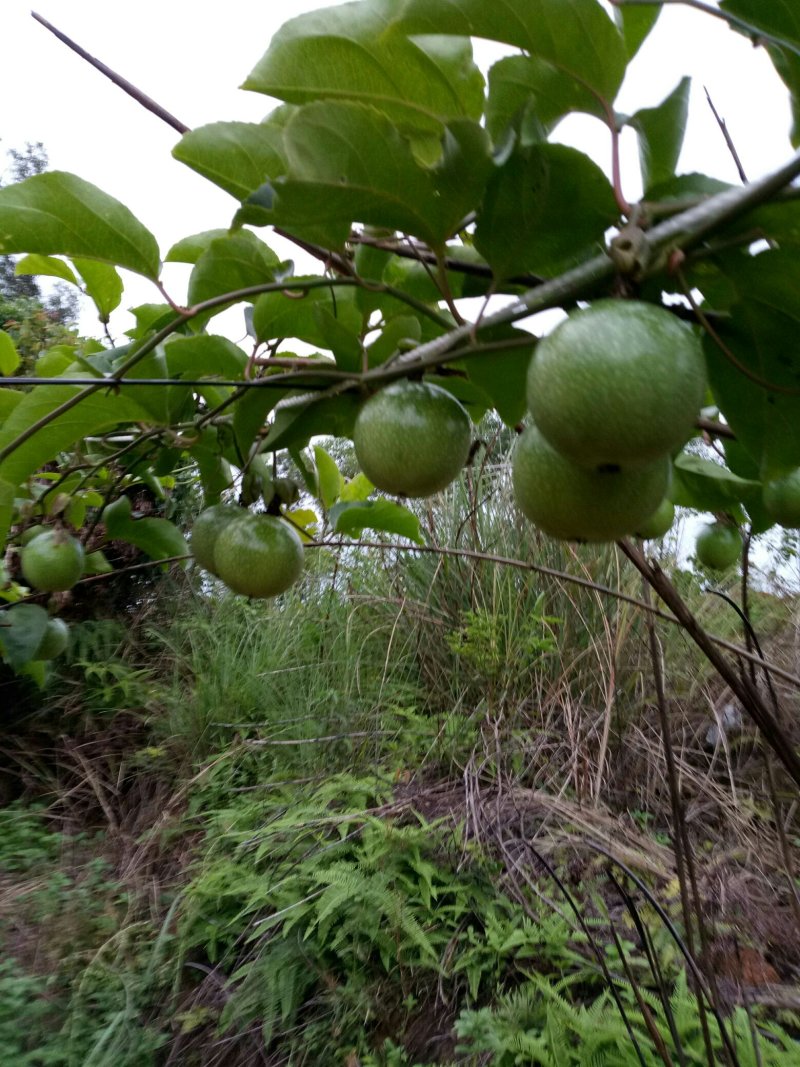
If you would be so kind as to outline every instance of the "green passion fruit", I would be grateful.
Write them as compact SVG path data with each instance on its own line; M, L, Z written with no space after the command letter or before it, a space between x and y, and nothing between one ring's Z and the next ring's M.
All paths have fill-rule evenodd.
M455 479L467 460L471 443L471 422L464 408L450 393L435 385L423 382L402 381L392 384L370 397L363 405L356 419L353 437L356 455L363 472L376 487L386 492L411 497L425 497L443 489Z
M538 344L527 375L527 403L542 434L552 446L576 464L594 469L604 465L645 465L683 445L691 434L705 395L705 364L700 342L692 328L661 307L638 301L607 299L572 313Z
M666 497L651 516L636 529L637 536L645 540L657 539L663 537L672 527L675 517L675 505Z
M214 550L214 571L230 589L245 596L257 598L274 597L285 591L297 581L302 573L304 559L302 542L297 532L284 520L267 514L251 514L229 523L218 535Z
M249 516L250 512L236 505L216 504L204 509L197 518L192 526L191 549L195 560L205 570L216 575L214 560L214 553L217 540L221 532L233 522Z
M698 533L695 544L695 555L701 564L711 569L725 569L736 563L742 552L742 539L738 529L726 523L716 522L705 525Z
M787 475L765 483L763 490L763 503L768 516L774 521L785 528L791 529L800 528L800 469L796 469Z
M517 442L512 465L512 476L515 499L526 517L546 533L558 539L594 542L612 541L636 532L657 509L667 490L671 471L669 460L665 456L649 465L623 470L615 466L590 470L576 465L552 448L536 426L529 426Z
M69 640L69 628L63 620L58 618L53 618L48 620L43 637L33 657L34 660L50 660L56 658L66 650Z
M85 555L82 543L62 529L49 528L35 537L22 547L20 557L22 572L27 584L40 591L47 592L65 591L71 589L84 574Z

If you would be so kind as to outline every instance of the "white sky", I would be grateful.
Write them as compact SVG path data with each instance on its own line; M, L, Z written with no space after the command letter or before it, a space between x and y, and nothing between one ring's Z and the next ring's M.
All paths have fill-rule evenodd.
M154 232L163 253L180 237L229 222L236 204L230 197L170 157L177 134L68 49L30 17L30 6L20 0L0 0L3 90L0 108L0 148L21 147L27 139L45 143L52 168L72 171L124 202ZM102 0L32 0L35 10L191 127L221 119L258 120L278 102L237 88L266 49L272 35L285 19L323 5L317 0L287 0L280 4L262 0L141 0L123 5ZM693 76L693 107L680 170L698 170L736 182L736 172L702 92L707 85L718 111L725 117L749 177L756 177L784 161L790 153L788 97L765 54L725 28L724 23L693 10L670 6L632 67L616 107L623 112L659 103L685 73ZM559 127L559 137L576 144L608 168L608 136L595 121L574 115ZM624 136L624 187L629 200L640 193L635 138L629 130ZM160 299L154 287L129 275L123 307ZM177 266L164 274L173 296L183 299L186 272ZM118 336L131 322L122 311L111 324ZM80 323L85 332L96 332L89 309ZM497 53L480 44L478 61L490 61ZM265 232L264 236L283 255L288 254Z

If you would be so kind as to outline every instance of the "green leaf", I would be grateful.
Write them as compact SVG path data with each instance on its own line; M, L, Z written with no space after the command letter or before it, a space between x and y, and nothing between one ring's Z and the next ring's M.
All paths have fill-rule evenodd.
M25 395L23 392L10 388L0 388L0 427L11 412L23 399ZM0 339L0 347L2 347L2 342Z
M437 171L424 167L416 160L409 143L384 114L359 104L333 101L308 105L296 111L283 133L289 170L287 177L274 183L274 218L281 226L304 234L327 247L342 248L354 221L400 230L417 236L434 247L440 247L459 225L469 205L473 207L488 170L488 147L477 127L456 125L445 142L445 155ZM463 190L450 199L455 187L448 155L462 158L465 142L482 153L475 159L477 181L462 173Z
M491 180L479 213L474 244L500 277L508 277L525 270L547 275L563 269L577 259L592 245L602 246L604 231L616 221L618 210L610 184L598 165L576 149L558 144L543 144L515 150Z
M353 3L306 13L287 22L275 35L268 50L242 86L298 105L327 98L367 103L383 111L394 124L405 130L438 133L446 120L463 117L479 118L482 110L483 78L472 60L470 42L431 38L412 41L391 26L398 5L392 0L367 3Z
M615 22L622 33L626 50L629 60L633 58L653 28L661 11L661 5L655 4L644 6L629 6L615 7L613 13Z
M125 396L99 391L89 395L78 404L37 431L20 447L13 450L0 464L0 478L16 486L46 463L56 458L59 453L89 435L123 424L150 421L147 412L137 403ZM12 445L20 435L65 402L81 392L79 386L41 385L26 395L0 426L0 452Z
M32 660L44 636L49 617L47 611L40 606L29 604L21 604L0 612L0 650L5 661L15 670Z
M10 335L2 330L0 330L0 374L7 376L13 375L15 370L19 367L21 360L13 340Z
M268 245L249 230L240 232L211 241L205 251L199 256L192 272L189 284L189 301L194 304L242 288L269 283L275 280L275 272L281 261ZM224 310L225 305L220 305L212 314Z
M265 442L267 450L274 451L285 448L304 448L314 436L352 437L353 424L360 405L360 399L350 394L309 399L306 393L299 397L284 400L276 411L275 418Z
M232 483L232 472L228 462L221 453L221 448L216 431L212 429L203 431L201 442L189 450L191 456L197 462L204 499L204 506L207 507L220 501L221 495Z
M628 122L638 132L640 165L644 190L647 195L651 189L673 177L681 150L685 134L691 84L691 78L685 77L658 107L639 110Z
M120 304L123 292L123 285L121 277L115 268L105 263L84 259L74 259L73 262L85 284L86 292L96 305L101 323L109 322L110 315Z
M524 331L509 326L483 333L480 339L488 341L511 339L527 340L528 344L524 347L481 353L461 363L470 380L487 394L501 418L509 426L516 426L524 417L527 409L526 400L526 381L535 339Z
M59 278L77 286L79 282L69 265L61 259L54 257L36 254L32 254L23 257L15 264L15 275L25 275L48 276Z
M795 147L800 143L800 9L790 0L768 3L763 0L721 0L720 9L746 21L748 27L731 26L754 41L760 41L762 35L777 38L779 43L767 42L767 50L778 73L790 91L794 121L792 133L792 142Z
M16 486L0 478L0 544L5 544L11 525L14 509L16 493Z
M52 170L0 189L0 253L26 252L89 258L123 267L152 279L158 278L160 268L159 251L154 237L125 206L93 185L71 174Z
M229 233L228 229L217 228L191 235L178 241L170 248L165 257L165 262L173 262L188 263L194 265L202 254L207 250L213 241L227 237Z
M343 486L344 480L334 459L321 447L315 444L314 449L315 464L317 468L319 492L320 498L325 508L329 510L339 498Z
M200 127L185 134L172 151L173 156L239 200L243 200L260 187L268 178L273 179L285 173L282 144L282 131L280 126L268 121L263 123L219 122Z
M340 500L344 502L355 501L365 501L374 490L374 486L362 471L360 472L351 479L346 482L342 488L340 494Z
M286 290L265 293L256 299L253 314L253 326L258 341L267 341L285 337L298 339L316 347L327 348L329 336L316 309L323 308L352 335L358 335L362 319L353 288L322 287L308 290L292 290L292 282L308 280L304 278L286 280Z
M381 365L398 352L401 344L405 347L410 343L418 343L421 336L421 324L416 317L409 315L399 315L388 322L379 335L367 348L368 367L372 368Z
M725 274L735 285L740 300L730 309L730 319L718 325L717 331L739 365L735 365L711 338L706 337L704 343L711 387L716 401L739 441L753 458L764 481L800 467L800 295L795 282L800 266L800 250L792 248L764 252L755 257L731 256L721 260ZM775 387L771 389L753 382L740 367Z
M112 540L122 540L139 548L152 559L157 560L175 556L188 555L189 549L180 531L169 520L158 518L148 518L132 519L131 503L128 497L123 496L102 510L101 521L105 524L107 539Z
M247 356L240 348L226 337L209 334L203 334L198 336L173 338L164 347L169 378L180 378L201 379L206 376L234 380L243 379L243 373L247 363Z
M355 501L338 503L330 510L330 519L336 532L351 536L358 536L365 529L369 529L399 535L419 544L424 544L418 517L405 506L383 498L361 502Z
M673 463L673 479L669 495L674 504L704 511L727 511L734 505L744 502L755 493L760 494L761 486L759 482L740 477L718 464L690 453L681 453Z
M233 416L233 430L237 446L243 458L248 457L256 435L262 430L267 416L286 395L289 390L265 387L249 388L243 397L238 400L235 406Z
M622 36L601 7L592 0L419 0L405 0L398 8L397 22L408 34L453 34L464 37L479 37L515 46L570 74L610 103L616 97L626 70L627 55Z
M490 68L488 79L489 85L486 113L487 130L497 144L511 126L526 115L532 116L543 132L551 130L566 115L573 112L584 112L605 119L606 115L602 104L594 94L568 74L537 57L515 55L501 59ZM528 143L544 138L540 135L528 139Z

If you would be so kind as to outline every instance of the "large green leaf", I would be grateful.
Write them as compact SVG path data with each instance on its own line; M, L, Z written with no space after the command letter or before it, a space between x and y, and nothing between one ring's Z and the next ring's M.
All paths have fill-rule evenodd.
M54 277L68 282L77 286L79 282L68 263L59 258L37 254L31 254L21 258L15 265L15 275L30 275Z
M525 270L543 274L554 273L571 263L593 244L601 244L606 229L616 221L618 211L610 184L600 168L586 156L573 148L556 144L543 144L515 150L491 180L479 215L474 244L499 276L507 277Z
M643 185L646 196L652 188L673 178L686 131L691 80L686 76L658 107L639 110L628 122L637 131L639 140L639 154Z
M275 418L265 442L267 450L274 451L285 448L304 448L314 436L330 435L337 437L351 437L355 419L361 401L350 393L337 396L309 397L304 395L283 401L276 411Z
M420 529L419 518L405 506L383 498L368 501L347 501L336 504L331 510L330 517L336 532L356 537L365 529L369 529L401 536L420 544L424 543Z
M616 95L625 73L627 56L622 36L596 0L456 0L405 0L397 5L397 22L408 34L453 34L463 37L479 37L515 46L570 74L610 103Z
M159 250L154 237L124 205L88 182L69 173L54 171L37 175L0 189L0 253L25 252L88 258L122 267L156 280L160 269Z
M463 366L472 382L481 388L490 398L499 415L507 425L514 426L522 420L526 412L526 388L527 374L533 350L535 338L521 330L506 326L481 333L481 341L496 341L510 339L526 341L525 346L483 353L464 361Z
M274 220L282 226L305 234L327 247L342 247L354 221L399 230L416 236L433 246L441 246L457 227L467 210L476 204L489 167L488 147L480 130L472 124L456 124L445 142L445 155L437 169L426 168L417 161L410 144L383 113L359 104L332 101L307 105L296 112L285 128L284 139L289 175L275 183ZM475 156L473 174L461 164L461 184L455 183L450 155L463 162L465 143Z
M319 445L314 445L314 455L318 478L319 496L325 508L329 509L338 500L344 484L344 479L333 457Z
M109 540L122 540L138 547L152 559L156 560L189 554L189 549L181 533L172 523L165 519L149 517L134 519L132 515L132 506L128 497L123 496L107 506L103 511L101 518L106 530L106 535Z
M779 44L768 44L768 50L777 71L790 91L794 121L792 140L795 147L800 141L800 8L791 0L721 0L720 9L742 19L749 25L733 27L752 39L758 39L763 34L768 40L771 36L778 39Z
M0 463L0 479L18 485L42 466L85 437L121 424L149 422L148 413L134 400L108 390L92 393L75 406L38 430L19 447L10 452ZM27 393L0 427L0 452L13 445L20 435L81 391L79 386L41 385Z
M489 88L486 112L487 129L495 142L499 141L511 124L528 113L545 132L551 129L566 115L572 112L584 112L605 118L604 108L597 98L583 83L538 57L516 55L503 58L491 67L488 78Z
M204 334L196 336L175 338L165 345L166 362L170 377L180 378L201 379L206 376L235 380L243 377L243 372L247 362L247 356L239 347L227 338L217 335Z
M192 272L189 284L189 301L194 304L238 289L271 282L275 280L275 272L281 261L269 246L250 231L243 230L211 241L206 249L198 258Z
M175 262L188 263L194 265L200 257L209 247L213 241L224 238L230 233L228 229L216 228L187 236L179 240L169 249L165 257L165 262Z
M173 156L241 201L258 188L269 178L273 179L284 173L281 126L272 123L218 122L200 127L185 134L173 150Z
M626 5L614 8L614 19L622 34L629 59L635 55L654 26L661 11L661 6L656 4L642 6L634 6Z
M723 261L724 272L739 293L739 301L731 308L729 320L718 325L717 330L734 361L710 338L706 337L705 346L711 385L718 404L739 440L756 462L762 478L767 479L800 466L800 295L795 282L800 265L800 251L794 249L766 251L756 257L730 256ZM747 376L746 371L768 385L760 385Z
M245 82L243 88L258 91L298 105L328 98L363 102L378 108L403 129L438 133L446 120L462 117L478 118L482 110L483 78L472 60L470 42L431 38L413 42L390 26L397 7L395 0L373 0L369 3L350 3L307 13L288 21L273 38L269 48Z

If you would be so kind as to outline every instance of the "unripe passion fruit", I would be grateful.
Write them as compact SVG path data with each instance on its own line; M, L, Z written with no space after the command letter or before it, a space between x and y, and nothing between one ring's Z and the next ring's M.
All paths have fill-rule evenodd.
M194 558L203 569L215 575L214 553L217 540L221 532L233 522L247 517L251 514L245 509L234 505L216 504L205 509L197 518L192 526L191 547Z
M214 552L215 572L230 589L245 596L261 598L274 597L285 591L299 579L303 569L303 547L299 536L293 528L282 519L264 514L252 514L228 524L218 535Z
M58 529L47 529L27 543L21 550L20 557L22 572L27 584L40 591L49 592L70 590L84 573L84 549L80 542L65 531Z
M638 527L636 532L637 536L645 540L662 538L672 527L675 516L675 505L666 497L651 516L642 524Z
M573 313L538 344L528 372L527 395L529 407L543 436L552 446L576 464L593 468L608 464L645 465L682 445L690 437L703 400L705 389L705 365L700 342L690 327L662 308L635 300L602 300Z
M610 468L591 471L575 465L551 447L535 426L530 426L518 441L514 454L512 472L514 495L523 513L546 533L559 539L598 542L615 540L635 532L653 513L666 493L671 470L669 460L663 457L650 465L626 470Z
M699 562L710 569L725 569L733 565L738 560L742 550L742 539L738 529L725 523L717 522L704 526L697 536L695 546L695 553Z
M763 493L763 503L769 517L774 521L786 528L800 528L800 469L796 469L787 475L764 484Z
M53 618L48 620L44 635L33 657L34 660L51 660L62 654L66 650L69 640L69 629L67 625L62 619Z
M444 488L453 481L466 462L471 444L471 422L464 408L450 393L430 383L403 381L392 384L374 395L365 402L356 419L353 438L357 458L364 473L376 487L387 492L412 497L426 497Z

